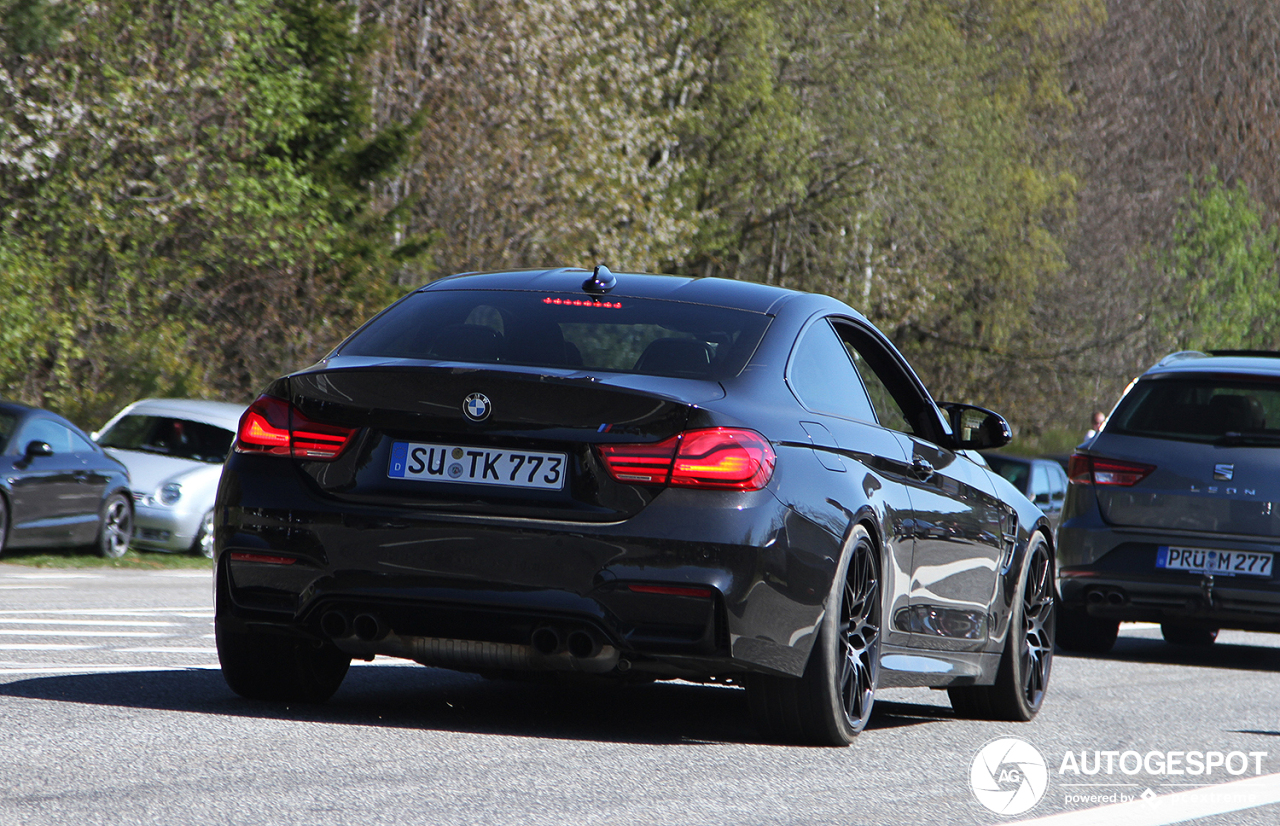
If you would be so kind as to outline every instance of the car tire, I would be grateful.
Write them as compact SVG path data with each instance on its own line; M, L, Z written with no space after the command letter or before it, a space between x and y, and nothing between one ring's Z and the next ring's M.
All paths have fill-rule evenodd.
M209 509L203 516L190 550L193 555L200 556L210 559L214 556L213 510Z
M953 708L959 717L1024 722L1034 718L1043 703L1051 671L1057 620L1053 566L1048 543L1042 534L1036 533L1030 540L1018 582L1017 598L1013 600L1006 641L994 685L950 687L948 693Z
M320 703L327 701L337 690L349 669L351 658L340 651L330 642L313 641L280 635L233 631L218 623L215 629L216 644L224 680L235 693L247 699L289 702Z
M1106 654L1113 648L1118 635L1119 621L1090 616L1084 609L1064 609L1059 612L1057 632L1057 644L1064 650L1079 653Z
M113 493L106 498L101 509L98 538L96 545L100 555L107 558L121 558L128 549L133 535L133 516L132 505L128 497L118 493Z
M881 586L879 555L865 527L855 526L848 552L844 555L804 673L800 678L752 674L747 683L749 705L755 725L770 739L814 745L847 746L868 723L878 679L881 632Z
M1173 645L1195 647L1209 647L1215 642L1219 632L1219 628L1171 623L1161 623L1161 632L1165 641Z

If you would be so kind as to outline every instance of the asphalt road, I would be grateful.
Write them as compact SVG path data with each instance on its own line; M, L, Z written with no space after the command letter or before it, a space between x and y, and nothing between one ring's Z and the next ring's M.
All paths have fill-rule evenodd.
M1156 629L1125 625L1115 652L1106 658L1057 657L1045 708L1032 724L958 721L942 693L916 688L881 691L870 728L848 749L795 748L761 743L749 721L741 690L671 682L621 689L496 681L382 659L354 667L336 697L325 706L273 705L240 700L222 682L214 648L209 574L201 571L47 571L0 564L0 824L515 824L987 824L1054 816L1064 823L1165 823L1208 812L1197 824L1280 824L1280 797L1280 636L1225 632L1211 650L1191 651L1165 645ZM979 783L987 800L1007 813L1042 788L1037 805L1016 816L984 808L973 789L973 762L998 752L1012 756ZM1000 738L1020 738L1045 762L1040 781L1028 752L983 747ZM1137 797L1149 788L1157 800L1098 810L1114 796ZM1191 766L1216 762L1210 773L1187 773Z

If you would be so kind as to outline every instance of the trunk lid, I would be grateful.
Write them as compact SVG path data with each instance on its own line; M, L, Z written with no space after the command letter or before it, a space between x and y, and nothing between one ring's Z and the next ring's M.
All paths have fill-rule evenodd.
M1095 487L1101 514L1108 523L1121 526L1264 537L1280 537L1280 491L1280 447L1242 446L1196 442L1179 442L1103 433L1089 446L1088 454L1155 466L1154 470L1133 487Z
M660 441L683 431L695 406L724 396L722 387L714 381L633 375L587 375L581 372L507 366L500 369L448 366L436 362L339 357L320 367L287 378L287 397L303 415L317 422L359 428L351 444L332 462L299 461L299 466L323 493L347 502L444 513L600 522L622 520L640 511L662 488L618 483L607 473L593 445Z

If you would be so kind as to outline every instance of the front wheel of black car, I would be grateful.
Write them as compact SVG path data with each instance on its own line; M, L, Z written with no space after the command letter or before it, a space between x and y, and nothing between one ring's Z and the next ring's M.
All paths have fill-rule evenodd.
M248 699L319 703L327 700L336 692L347 672L352 659L327 642L316 642L277 635L257 634L228 630L220 622L216 628L216 643L223 676L229 687L239 695Z
M107 558L121 558L128 549L133 536L133 511L128 499L122 494L114 493L107 497L101 509L99 532L96 546L100 555Z
M1209 647L1215 642L1218 635L1219 629L1212 627L1185 625L1174 623L1161 623L1161 630L1164 641L1174 645L1197 647Z
M758 728L772 739L816 745L845 746L868 724L879 672L881 599L879 557L868 532L860 526L855 527L851 547L837 573L835 586L802 678L752 675L747 687L752 716Z
M1119 621L1093 617L1083 610L1084 609L1063 609L1060 614L1057 630L1057 644L1064 650L1078 653L1107 654L1115 644L1118 635Z
M948 692L953 708L962 717L993 720L1030 721L1043 704L1051 669L1057 619L1054 592L1053 568L1048 543L1041 534L1035 534L1028 548L1019 587L1020 598L1014 600L1005 647L994 685L951 687Z

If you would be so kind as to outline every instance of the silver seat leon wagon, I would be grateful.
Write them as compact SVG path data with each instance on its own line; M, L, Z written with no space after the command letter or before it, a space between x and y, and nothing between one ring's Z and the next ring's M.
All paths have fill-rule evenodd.
M1280 552L1280 353L1216 351L1176 353L1166 357L1131 384L1098 434L1075 451L1069 462L1070 485L1058 534L1058 571L1061 605L1057 643L1068 650L1103 653L1113 647L1121 621L1157 622L1167 642L1183 645L1211 645L1221 628L1280 632L1280 587L1275 564Z

